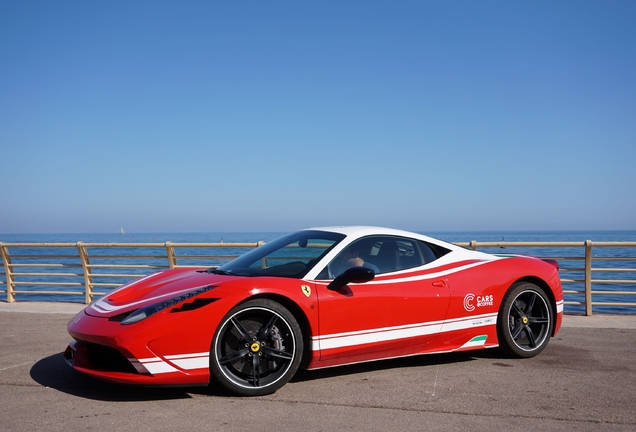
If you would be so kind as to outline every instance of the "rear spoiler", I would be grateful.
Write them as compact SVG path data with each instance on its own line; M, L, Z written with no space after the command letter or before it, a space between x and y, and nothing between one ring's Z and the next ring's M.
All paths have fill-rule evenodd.
M550 264L554 266L557 270L558 272L559 268L559 265L557 261L553 259L541 259L541 260Z

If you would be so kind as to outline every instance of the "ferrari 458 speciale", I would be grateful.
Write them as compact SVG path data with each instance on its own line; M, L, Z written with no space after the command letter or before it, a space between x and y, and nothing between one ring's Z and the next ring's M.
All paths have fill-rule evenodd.
M290 380L299 368L313 369L406 356L499 347L512 356L531 357L540 353L560 328L563 310L563 297L557 262L519 255L493 255L467 249L415 233L375 227L331 227L302 230L269 242L217 268L180 268L151 274L122 286L88 306L70 321L67 328L73 340L63 355L74 369L100 379L135 385L220 385L239 395L261 395L274 392Z

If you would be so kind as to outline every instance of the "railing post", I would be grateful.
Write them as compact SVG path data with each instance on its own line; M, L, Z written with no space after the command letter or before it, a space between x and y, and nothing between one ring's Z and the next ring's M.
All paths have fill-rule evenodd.
M167 241L165 244L166 251L169 265L170 269L172 269L176 268L177 264L174 248L171 241Z
M93 283L91 273L90 263L88 255L86 248L80 240L77 244L78 251L82 266L83 270L84 277L85 291L85 304L90 304L93 300Z
M586 240L585 243L585 295L585 304L586 316L592 316L592 282L592 240Z
M5 270L5 277L7 289L7 303L11 303L15 301L15 284L13 276L13 268L12 268L10 256L8 248L3 242L0 242L0 252L2 256L2 259Z

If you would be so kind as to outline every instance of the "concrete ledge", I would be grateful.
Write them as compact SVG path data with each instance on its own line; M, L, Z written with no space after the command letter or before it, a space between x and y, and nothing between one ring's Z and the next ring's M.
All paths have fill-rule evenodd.
M613 315L597 314L592 316L574 315L564 315L562 327L579 328L603 328L626 329L636 329L636 315Z
M59 302L13 302L15 303L0 302L0 312L11 312L34 313L63 314L75 314L82 310L87 305L79 303Z
M599 314L591 316L575 315L564 314L563 327L578 328L604 328L627 329L636 329L636 315L611 315ZM0 302L0 312L44 313L51 314L70 314L74 315L83 309L86 305L79 303L57 302L16 302L12 303Z

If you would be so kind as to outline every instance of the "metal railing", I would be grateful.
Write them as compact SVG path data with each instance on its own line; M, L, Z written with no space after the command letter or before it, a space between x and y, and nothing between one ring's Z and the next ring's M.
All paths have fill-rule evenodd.
M116 287L154 271L188 267L206 267L217 266L234 258L246 251L262 245L264 242L244 243L107 243L0 243L0 248L4 269L4 280L0 280L0 286L7 286L0 293L6 293L7 303L15 302L17 295L77 296L82 294L84 303L89 304L96 297L106 294L102 289ZM10 253L10 249L27 251L20 254ZM178 249L196 253L176 254ZM222 252L227 250L234 253L226 254Z
M586 316L592 316L593 306L606 307L635 308L631 313L636 313L636 302L622 299L629 298L636 298L636 278L626 279L616 277L616 275L629 274L636 277L636 256L635 252L636 242L596 242L588 240L581 242L482 242L454 243L460 246L475 250L479 248L493 254L492 248L496 250L515 248L515 253L524 253L546 259L556 260L559 264L559 272L566 299L564 303L568 305L583 306ZM544 253L553 248L567 249L572 248L581 250L581 254L556 256ZM593 254L593 248L599 248L610 252L601 256ZM611 264L613 267L603 266L593 266L594 262ZM528 253L527 249L541 250L541 253ZM594 278L593 274L604 274L605 278ZM578 299L568 301L567 296ZM608 298L621 300L608 302ZM605 299L595 301L593 297ZM603 285L606 289L596 288ZM506 253L512 253L509 249ZM520 251L516 249L525 249Z
M265 242L243 243L61 243L0 243L0 249L4 271L0 274L0 293L6 294L6 302L15 302L18 296L38 295L52 297L65 296L72 301L82 301L87 304L106 293L103 289L113 288L154 271L172 268L219 266L252 248L260 246ZM520 253L557 260L560 266L560 272L566 298L565 304L582 307L586 315L592 315L592 306L630 308L629 313L636 313L636 302L630 300L636 296L636 265L635 242L595 242L588 240L583 242L456 242L459 246L494 253ZM550 255L549 251L556 248L569 253L556 256ZM600 256L593 253L600 250L610 251Z

